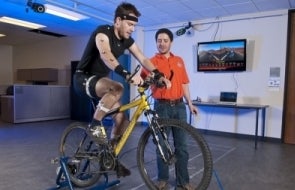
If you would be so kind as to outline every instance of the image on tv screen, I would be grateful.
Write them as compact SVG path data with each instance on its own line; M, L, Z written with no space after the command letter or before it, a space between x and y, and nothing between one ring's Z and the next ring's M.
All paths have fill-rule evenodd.
M198 43L197 54L198 61L197 65L198 71L246 71L246 39L241 39L239 40L216 41L208 42L202 42Z

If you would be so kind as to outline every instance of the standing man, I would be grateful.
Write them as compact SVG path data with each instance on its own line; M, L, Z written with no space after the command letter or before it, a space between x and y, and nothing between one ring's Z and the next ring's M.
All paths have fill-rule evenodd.
M165 79L161 73L155 68L148 58L145 57L142 52L136 44L131 36L135 29L135 27L141 14L134 5L126 2L123 2L116 8L114 18L114 24L98 26L90 37L80 62L77 66L73 81L75 90L78 94L90 97L90 98L100 100L97 106L91 123L90 124L90 133L96 141L102 143L106 142L106 136L101 130L102 120L107 111L120 106L120 99L123 93L123 85L108 78L109 72L114 71L128 81L130 74L118 61L117 58L124 53L125 50L129 50L134 57L148 70L154 73L156 80L164 80L169 87L169 81ZM119 113L114 116L115 125L112 130L112 138L116 140L121 136L129 122L123 113ZM138 74L129 81L135 85L142 83L142 79ZM118 175L121 176L130 175L130 171L123 167L124 172Z
M192 103L189 90L189 79L185 67L184 62L181 57L175 55L170 51L173 39L173 33L169 29L163 28L156 31L155 37L158 53L150 59L154 65L159 71L163 73L166 78L171 78L171 89L161 88L152 88L152 95L155 100L155 108L160 118L169 118L178 119L186 122L187 118L186 107L183 98L185 99L190 111L194 114L197 114L197 108ZM189 190L194 189L189 181L189 175L187 170L188 162L188 156L186 144L185 135L181 130L173 130L174 135L175 149L180 150L176 152L177 162L175 163L175 167L177 190ZM169 170L167 165L163 163L162 159L158 157L157 161L158 165L158 183L157 185L160 190L168 189ZM142 76L146 76L148 72L143 71Z

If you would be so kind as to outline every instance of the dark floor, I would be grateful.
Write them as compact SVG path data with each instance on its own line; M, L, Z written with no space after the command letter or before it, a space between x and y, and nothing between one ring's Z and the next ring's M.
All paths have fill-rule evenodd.
M293 190L295 186L295 145L290 145L271 142L259 142L257 151L254 148L254 143L253 139L242 139L212 135L204 135L211 149L214 160L214 175L208 190ZM8 123L0 123L0 144L1 150L0 163L0 190L47 190L56 186L56 169L59 164L52 164L50 160L58 156L58 146L60 137L64 128L73 121L65 120L57 120L55 121L37 122L13 125ZM120 183L108 189L113 190L129 190L146 189L136 169L136 160L126 156L122 158L125 165L128 165L132 172L131 176L124 178L120 178ZM135 151L137 145L133 143L128 144L129 151ZM112 175L109 180L112 181Z

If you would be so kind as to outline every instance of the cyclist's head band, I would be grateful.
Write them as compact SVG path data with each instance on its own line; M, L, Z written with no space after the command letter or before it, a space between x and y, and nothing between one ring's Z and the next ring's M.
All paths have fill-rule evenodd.
M136 22L138 22L138 18L137 17L125 14L120 14L122 15L117 15L123 20L130 20Z

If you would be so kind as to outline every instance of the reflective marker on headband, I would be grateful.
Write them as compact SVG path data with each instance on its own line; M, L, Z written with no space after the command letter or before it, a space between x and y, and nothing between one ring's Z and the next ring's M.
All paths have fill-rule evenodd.
M123 14L119 15L118 15L121 19L125 20L129 20L133 21L138 22L138 18L134 16Z

